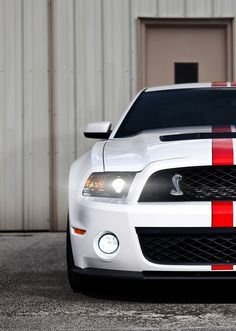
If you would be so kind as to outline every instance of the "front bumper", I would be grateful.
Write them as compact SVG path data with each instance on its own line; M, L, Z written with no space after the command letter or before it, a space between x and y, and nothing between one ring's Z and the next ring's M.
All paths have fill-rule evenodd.
M187 275L177 274L177 278L181 277L198 278L200 274L204 277L208 277L208 274L201 274L209 271L209 277L221 277L221 274L226 274L230 277L233 271L225 270L222 272L218 270L212 270L212 265L181 265L159 264L150 262L144 257L136 230L137 227L154 228L182 228L186 227L191 228L198 228L211 227L211 202L155 203L116 203L113 201L107 202L81 198L78 192L70 191L70 229L72 248L75 265L78 269L80 273L89 273L90 270L94 270L95 274L105 270L109 273L111 271L122 275L126 273L124 277L129 278L128 272L131 272L135 278L150 278L169 277L165 272L171 272L171 279L176 272L185 272ZM103 254L99 254L96 248L96 237L105 231L112 232L117 236L120 246L116 254L111 256ZM79 235L74 233L73 228L78 228L86 230L85 235ZM151 276L150 272L156 273ZM236 270L235 265L232 270ZM217 276L212 275L220 273Z
M73 267L73 272L81 276L101 278L117 279L148 280L206 280L210 279L221 280L225 279L230 280L236 280L236 273L233 271L224 272L222 271L219 272L201 271L200 272L194 271L144 271L141 272L118 270L113 270L94 268L88 268L82 269L77 267Z

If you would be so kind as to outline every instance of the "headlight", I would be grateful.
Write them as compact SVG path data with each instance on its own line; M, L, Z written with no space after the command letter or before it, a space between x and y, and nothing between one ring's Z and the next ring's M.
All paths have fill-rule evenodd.
M110 198L126 198L128 194L130 186L133 180L136 173L127 172L125 173L103 172L101 173L92 173L87 180L84 187L82 192L83 196L105 197Z

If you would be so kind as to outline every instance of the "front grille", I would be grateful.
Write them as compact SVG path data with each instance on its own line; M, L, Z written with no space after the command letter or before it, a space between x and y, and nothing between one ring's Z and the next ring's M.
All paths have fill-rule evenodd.
M236 264L236 228L136 228L143 254L145 258L153 263L159 264L186 265L201 265L224 264Z
M202 166L198 167L177 168L158 171L150 176L144 187L138 202L186 201L217 201L236 200L236 166ZM177 180L174 178L180 178Z

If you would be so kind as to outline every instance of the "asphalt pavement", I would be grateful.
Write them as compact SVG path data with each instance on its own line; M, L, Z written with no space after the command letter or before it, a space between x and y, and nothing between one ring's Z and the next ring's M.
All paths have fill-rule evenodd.
M156 282L112 281L114 282L92 280L90 289L85 293L75 294L69 287L67 279L65 255L65 233L0 233L0 330L139 330L236 330L236 282L223 281L219 282Z

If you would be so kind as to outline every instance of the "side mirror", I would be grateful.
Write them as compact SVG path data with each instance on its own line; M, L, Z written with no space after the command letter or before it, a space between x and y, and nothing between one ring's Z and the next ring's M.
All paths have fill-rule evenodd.
M87 124L86 128L84 132L84 136L87 138L100 139L108 139L112 131L111 130L111 122L107 122L103 121L105 122L99 122L91 123Z

